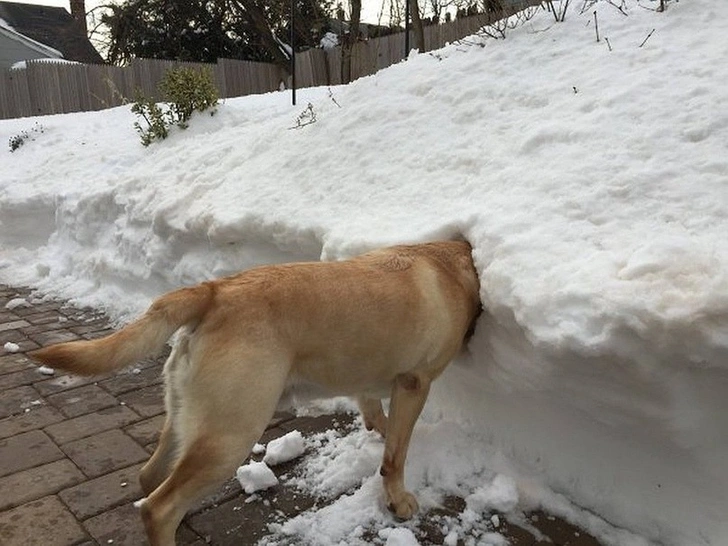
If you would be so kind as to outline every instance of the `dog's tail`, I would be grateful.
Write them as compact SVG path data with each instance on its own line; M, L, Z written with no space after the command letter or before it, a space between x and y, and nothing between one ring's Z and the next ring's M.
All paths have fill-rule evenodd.
M158 353L172 334L181 326L198 321L202 318L212 302L214 292L213 285L206 283L192 287L173 291L157 299L142 317L113 334L97 340L67 342L32 351L30 356L46 365L80 375L92 375L106 373L133 363L142 358Z

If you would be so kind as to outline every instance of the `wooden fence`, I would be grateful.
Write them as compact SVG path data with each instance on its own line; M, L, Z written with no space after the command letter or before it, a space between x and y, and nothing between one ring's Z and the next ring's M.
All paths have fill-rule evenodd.
M216 64L186 63L164 60L136 59L129 66L89 65L40 61L28 61L25 69L5 70L0 73L0 119L105 109L133 101L138 89L147 97L158 98L157 86L165 72L172 67L182 66L205 67L211 69L221 98L225 98L274 91L290 83L286 73L275 65L242 60L220 59ZM405 36L404 32L356 43L352 51L351 80L369 75L404 59ZM296 54L296 85L302 87L342 84L341 49L337 47L328 50L314 49ZM479 14L438 25L425 26L424 30L426 50L438 48L472 34L493 20L488 14ZM540 4L535 0L527 0L531 4ZM414 44L414 37L410 36L410 43Z

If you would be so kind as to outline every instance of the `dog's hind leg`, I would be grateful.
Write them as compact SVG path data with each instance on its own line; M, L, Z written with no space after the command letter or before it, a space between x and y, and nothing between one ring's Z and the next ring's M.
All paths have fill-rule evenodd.
M363 419L366 430L376 430L382 437L386 437L387 418L384 413L382 407L381 400L361 396L356 399Z
M161 433L158 444L152 456L140 471L139 480L142 490L145 495L149 495L169 476L174 462L176 451L176 445L173 428L172 419L168 414Z
M399 519L409 519L418 510L418 505L414 495L404 489L404 466L411 436L414 425L424 405L429 392L430 384L430 379L421 374L406 373L396 376L393 386L383 460L380 472L383 477L383 482L388 507Z
M169 476L147 498L142 506L142 516L151 546L173 546L177 527L190 507L205 495L212 492L227 479L231 477L263 433L273 414L285 384L288 366L278 355L257 355L212 351L207 353L198 348L205 361L193 365L186 377L178 382L180 402L175 419L175 431L179 446L179 455Z
M185 514L194 503L205 495L214 491L216 487L235 474L235 470L247 455L240 438L231 436L216 438L206 435L198 438L181 454L170 475L163 483L146 498L141 508L143 520L151 546L174 546L176 530Z
M180 332L171 352L164 365L165 399L166 419L160 435L157 447L149 460L140 471L139 480L143 492L147 496L158 487L170 474L175 460L178 448L178 437L176 429L179 425L176 422L181 402L179 390L184 379L184 375L189 363L189 336L187 332Z

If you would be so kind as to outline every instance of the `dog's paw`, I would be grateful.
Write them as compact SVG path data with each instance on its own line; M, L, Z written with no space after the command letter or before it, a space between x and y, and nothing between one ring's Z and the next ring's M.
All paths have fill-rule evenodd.
M397 500L392 499L388 505L388 509L392 512L397 519L402 520L406 520L411 519L414 514L418 511L419 507L416 499L414 495L406 491L403 491Z

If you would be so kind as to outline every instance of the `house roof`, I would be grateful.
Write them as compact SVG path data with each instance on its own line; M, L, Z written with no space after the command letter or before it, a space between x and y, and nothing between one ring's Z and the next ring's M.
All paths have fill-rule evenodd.
M65 8L0 1L0 18L16 32L61 52L65 59L86 63L103 63L103 59L90 42L80 26Z
M48 46L34 40L13 30L11 26L7 24L4 20L0 18L0 37L5 37L20 44L44 57L51 58L61 58L63 57L62 53Z

